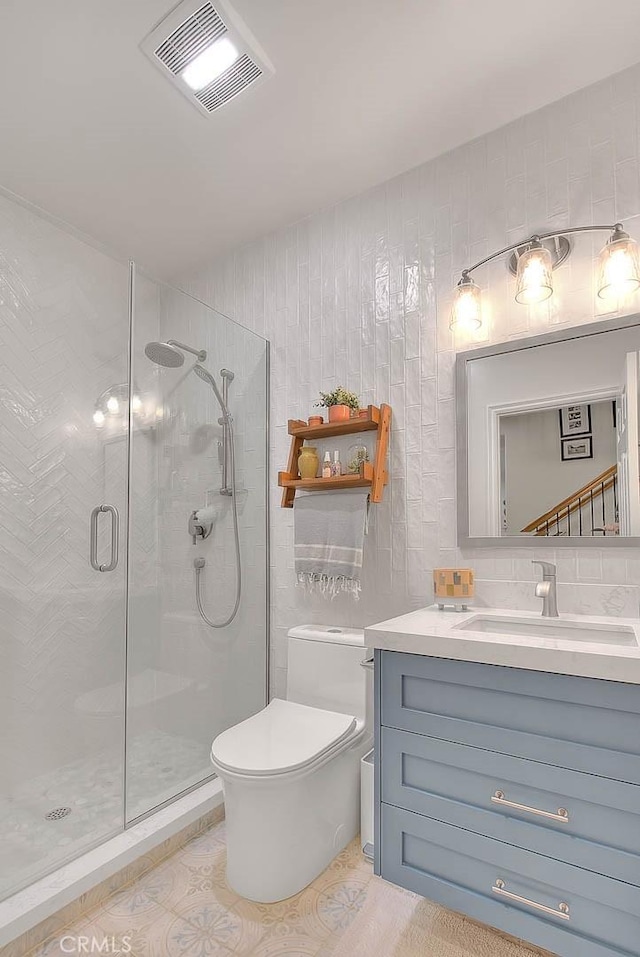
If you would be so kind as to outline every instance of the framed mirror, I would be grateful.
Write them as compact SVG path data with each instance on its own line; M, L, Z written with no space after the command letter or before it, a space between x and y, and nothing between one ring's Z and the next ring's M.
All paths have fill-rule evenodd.
M640 314L460 353L456 360L458 539L460 546L601 546L640 545L640 471L639 452Z

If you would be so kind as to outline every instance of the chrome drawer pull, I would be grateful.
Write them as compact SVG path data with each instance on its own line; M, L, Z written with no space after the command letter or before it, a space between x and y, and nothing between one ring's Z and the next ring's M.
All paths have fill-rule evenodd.
M505 889L505 882L501 879L496 879L495 883L492 887L492 891L496 894L516 902L530 907L548 914L561 920L570 921L570 912L569 905L565 902L560 902L557 909L542 904L528 899L510 892Z
M497 790L491 798L491 801L502 806L529 813L562 823L569 823L569 814L567 809L561 807L556 812L552 812L510 801L505 798L503 791Z

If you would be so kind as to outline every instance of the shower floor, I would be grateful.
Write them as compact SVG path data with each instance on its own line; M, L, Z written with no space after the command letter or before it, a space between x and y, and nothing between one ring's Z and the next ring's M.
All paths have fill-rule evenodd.
M0 844L0 899L18 890L93 846L120 832L123 826L123 793L122 752L108 751L49 772L34 779L13 793L10 799L0 797L0 818L2 825ZM128 746L126 819L130 821L202 781L211 774L208 748L192 740L160 731L151 731L134 739ZM70 813L47 820L46 815L59 809L69 809Z

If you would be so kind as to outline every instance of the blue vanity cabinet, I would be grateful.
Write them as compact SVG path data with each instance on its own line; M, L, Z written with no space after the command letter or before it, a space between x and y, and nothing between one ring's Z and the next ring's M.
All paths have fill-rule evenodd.
M565 957L638 957L640 953L640 686L387 651L376 651L376 798L375 871L385 879Z

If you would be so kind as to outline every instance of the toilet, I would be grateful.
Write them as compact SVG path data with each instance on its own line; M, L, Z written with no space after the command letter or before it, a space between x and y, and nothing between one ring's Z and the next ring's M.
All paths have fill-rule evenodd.
M366 688L371 671L360 666L365 657L364 631L336 626L302 625L288 631L287 699L273 699L262 711L220 734L212 743L211 760L224 786L227 835L227 880L232 889L244 898L269 903L289 898L310 883L359 831L360 760L371 746L372 725L370 712L371 692Z

